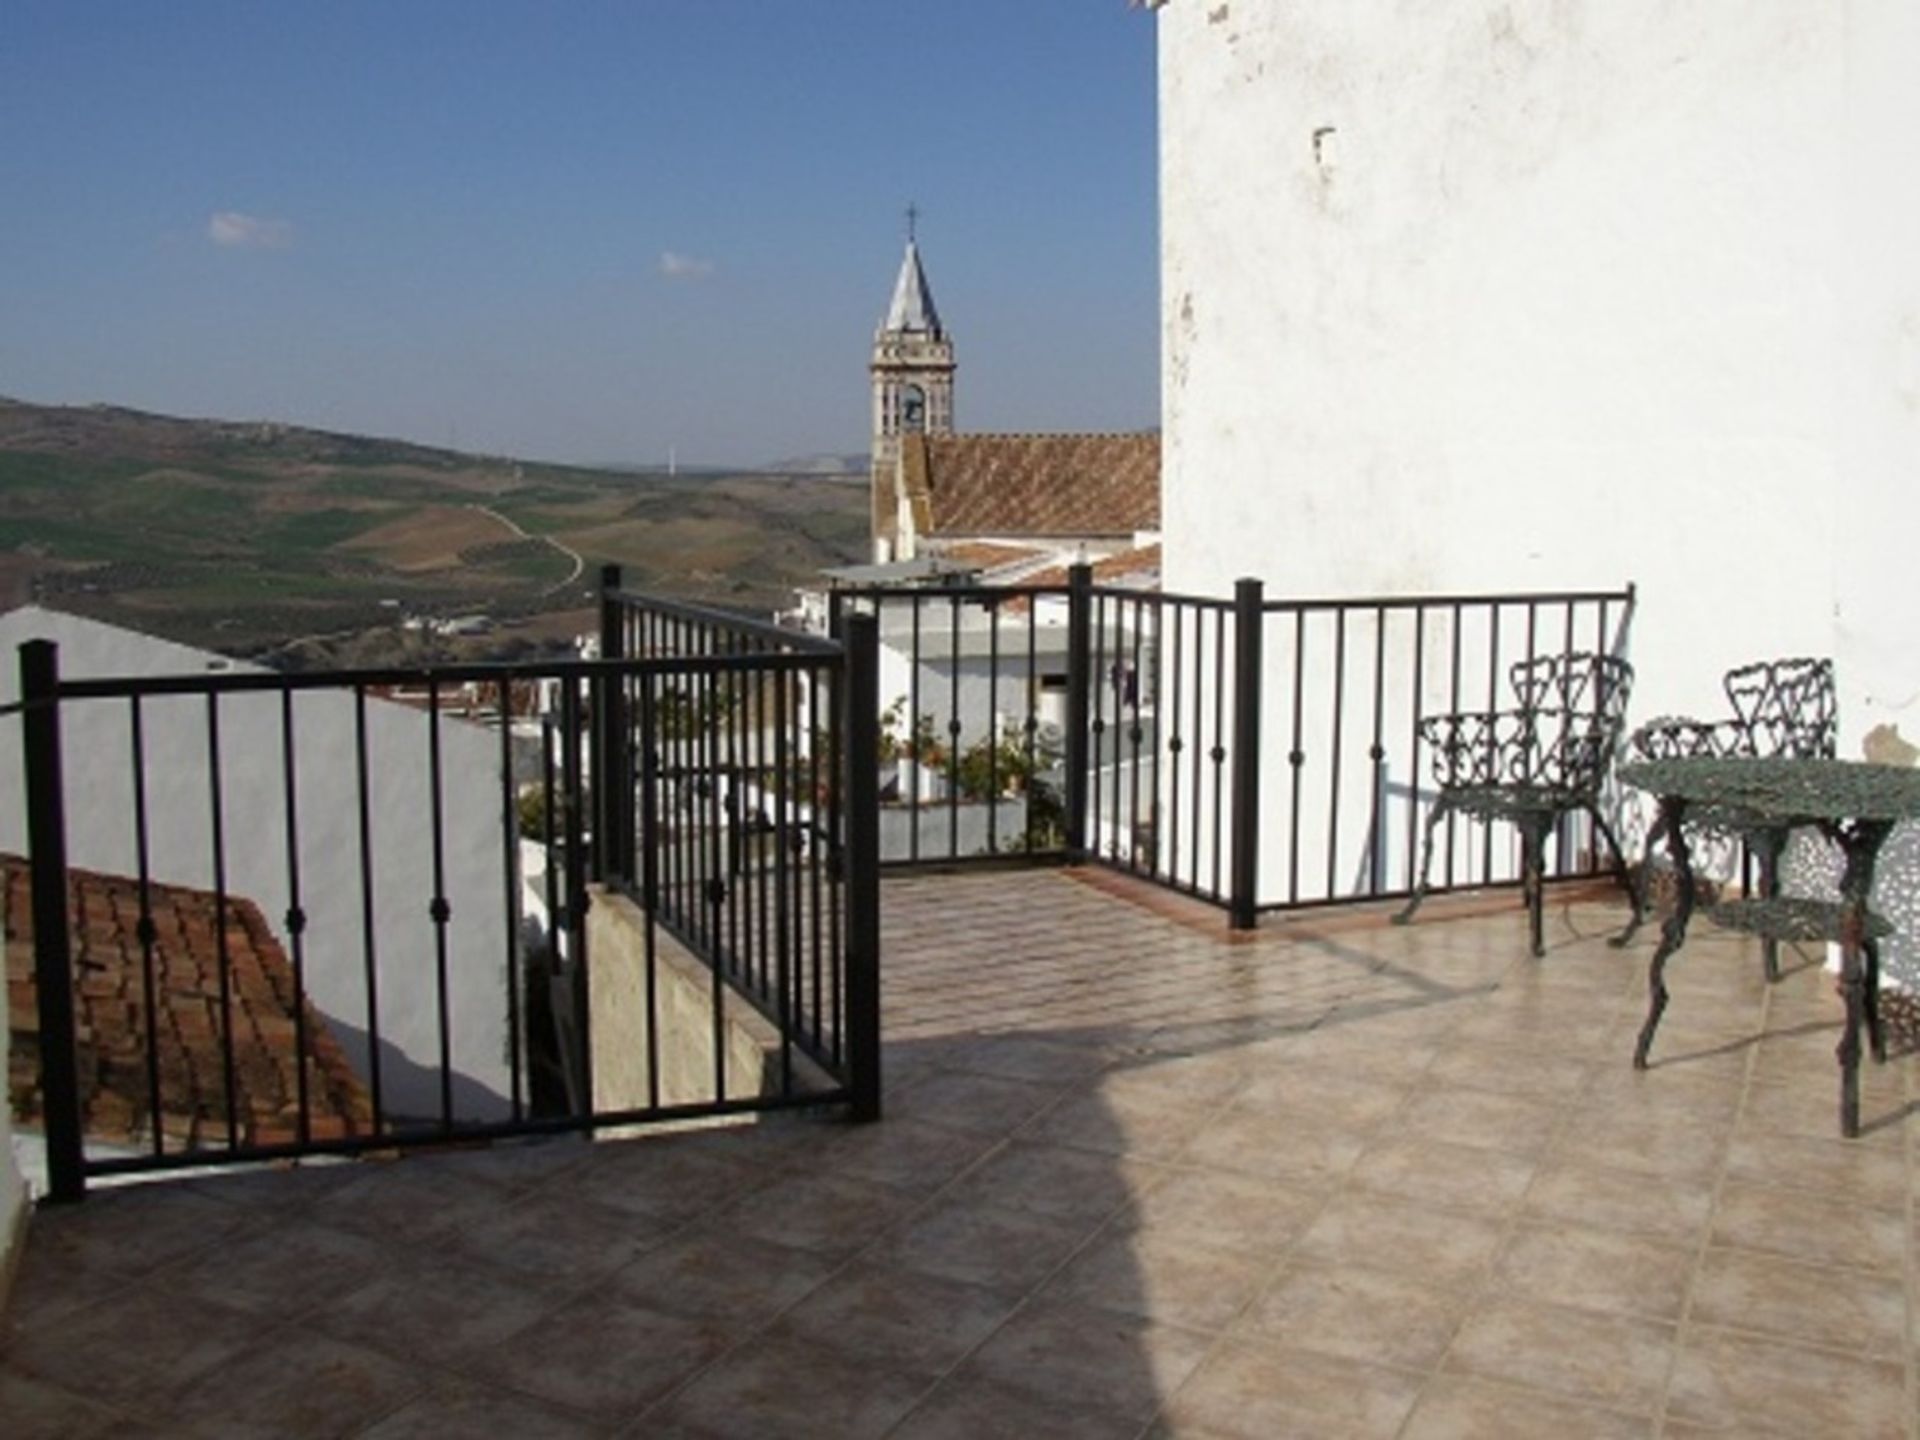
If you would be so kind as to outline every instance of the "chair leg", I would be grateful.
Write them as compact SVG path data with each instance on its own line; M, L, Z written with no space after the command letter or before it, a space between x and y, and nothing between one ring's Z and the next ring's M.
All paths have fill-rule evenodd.
M1863 1005L1871 1052L1875 1061L1884 1063L1887 1057L1885 1038L1880 1009L1880 962L1878 941L1866 938L1862 944L1865 960Z
M1615 948L1621 948L1630 943L1647 917L1649 908L1648 893L1652 863L1659 841L1666 834L1670 821L1663 807L1657 813L1654 821L1647 834L1641 866L1636 880L1629 887L1631 911L1628 925L1608 942Z
M1768 899L1778 898L1780 891L1779 861L1787 838L1786 833L1775 829L1756 831L1747 838L1756 848L1760 866L1761 894ZM1777 938L1762 936L1762 953L1764 976L1769 984L1778 981L1780 974Z
M1529 934L1531 953L1537 958L1544 955L1543 930L1544 851L1545 834L1552 817L1538 816L1518 821L1522 842L1522 868L1523 890L1529 917Z
M1395 925L1403 925L1409 922L1423 901L1427 892L1436 830L1439 822L1451 809L1442 796L1432 805L1426 825L1417 880L1412 894L1404 907L1390 918Z

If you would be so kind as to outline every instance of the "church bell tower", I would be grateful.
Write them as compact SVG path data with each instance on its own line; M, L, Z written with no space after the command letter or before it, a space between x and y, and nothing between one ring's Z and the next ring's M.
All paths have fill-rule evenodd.
M953 381L955 366L952 342L942 327L922 266L915 233L916 210L908 208L908 238L889 309L875 336L870 366L873 400L872 479L872 531L875 562L883 563L908 557L900 553L899 484L901 437L907 434L947 435L953 433Z

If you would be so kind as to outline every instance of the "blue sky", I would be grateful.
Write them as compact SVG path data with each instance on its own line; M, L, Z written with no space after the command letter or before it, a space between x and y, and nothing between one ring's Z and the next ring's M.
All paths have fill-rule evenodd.
M1131 429L1158 423L1153 19L1120 0L638 0L617 4L485 0L219 4L4 0L0 34L0 394L47 402L109 401L176 413L280 419L532 456L655 463L667 455L736 463L866 447L868 348L898 265L905 203L917 200L928 277L958 350L961 429Z

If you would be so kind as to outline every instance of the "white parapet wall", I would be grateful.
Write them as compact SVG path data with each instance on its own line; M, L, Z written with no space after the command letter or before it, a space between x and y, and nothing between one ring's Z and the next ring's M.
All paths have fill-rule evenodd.
M362 881L355 709L350 692L325 690L296 695L293 711L300 901L308 922L302 941L308 991L364 1081L377 1029L385 1108L390 1116L438 1118L440 1101L438 956L429 905L434 893L428 722L424 711L374 698L367 702L373 1001L370 1006L366 896ZM443 716L440 723L443 866L451 916L447 929L447 1014L455 1112L460 1118L497 1118L505 1112L509 1073L507 881L497 731ZM293 949L286 923L294 867L288 858L281 703L276 693L224 697L219 703L220 811L227 892L256 903L285 950ZM142 702L149 873L154 881L203 889L213 888L213 792L204 697L153 697ZM62 706L68 861L75 867L132 877L138 868L128 702L87 700ZM216 655L81 618L29 607L0 616L0 702L18 697L17 646L30 638L56 642L63 678L197 674L248 668ZM0 851L27 853L20 721L0 720Z
M1832 655L1839 674L1842 754L1859 757L1878 726L1920 742L1920 592L1907 569L1920 510L1920 190L1904 182L1920 120L1920 10L1907 0L1751 0L1734 15L1711 0L1481 0L1413 8L1388 0L1326 0L1283 6L1243 0L1166 0L1160 24L1165 585L1170 592L1221 594L1237 575L1263 578L1269 597L1601 589L1637 581L1639 601L1627 649L1639 675L1631 715L1721 713L1721 673L1756 657Z

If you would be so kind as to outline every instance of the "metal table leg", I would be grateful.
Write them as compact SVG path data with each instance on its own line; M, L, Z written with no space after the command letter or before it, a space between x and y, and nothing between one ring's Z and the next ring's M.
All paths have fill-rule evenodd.
M1666 827L1669 851L1675 867L1677 882L1676 907L1662 926L1662 939L1651 960L1649 970L1649 1010L1637 1041L1633 1062L1636 1069L1648 1068L1648 1056L1655 1032L1668 1000L1664 979L1665 967L1669 959L1683 944L1694 905L1694 876L1684 834L1685 799L1668 796L1660 799L1660 824Z

